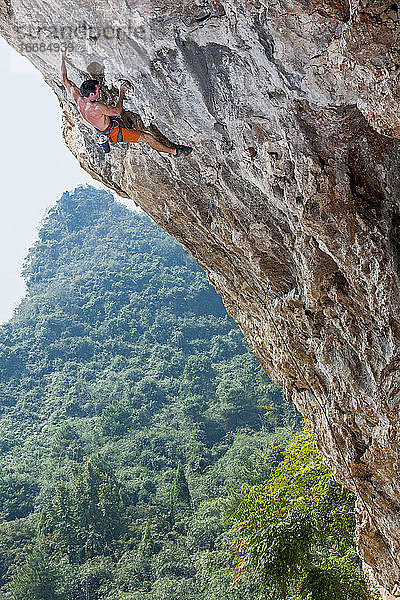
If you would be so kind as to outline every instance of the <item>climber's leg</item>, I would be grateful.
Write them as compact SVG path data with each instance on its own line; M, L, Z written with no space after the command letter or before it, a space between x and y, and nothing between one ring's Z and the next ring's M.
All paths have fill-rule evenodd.
M147 143L152 148L159 152L165 152L171 154L176 155L176 148L171 148L163 144L157 140L150 134L143 132L141 132L140 136L138 141Z
M165 145L154 138L151 134L133 129L121 127L123 142L137 143L138 141L147 143L152 148L159 152L169 153L170 154L179 157L189 155L192 150L192 148L185 146L179 146L172 148ZM118 143L118 127L115 127L110 133L110 141L114 143Z

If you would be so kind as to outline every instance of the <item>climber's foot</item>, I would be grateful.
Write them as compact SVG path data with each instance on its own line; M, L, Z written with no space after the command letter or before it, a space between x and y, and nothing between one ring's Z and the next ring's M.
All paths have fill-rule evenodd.
M185 157L189 155L192 152L193 148L188 146L177 146L176 149L176 153L173 155L176 157Z

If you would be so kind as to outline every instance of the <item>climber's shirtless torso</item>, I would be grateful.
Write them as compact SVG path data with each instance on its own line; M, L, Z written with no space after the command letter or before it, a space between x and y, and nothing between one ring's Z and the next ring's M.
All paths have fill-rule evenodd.
M109 106L97 100L92 101L87 98L82 96L78 88L75 85L72 91L72 95L80 113L84 119L97 129L102 131L106 129L110 123L110 116L118 116L117 112L113 106ZM98 98L101 92L99 84L96 87L96 94Z

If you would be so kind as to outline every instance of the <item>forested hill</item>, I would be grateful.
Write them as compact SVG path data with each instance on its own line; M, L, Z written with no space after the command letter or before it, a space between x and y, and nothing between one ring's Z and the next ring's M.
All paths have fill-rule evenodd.
M40 599L192 598L200 594L193 557L212 551L222 526L213 502L234 486L239 490L243 471L259 455L261 446L296 428L301 420L292 405L283 401L280 390L267 378L200 268L184 250L147 217L133 213L114 201L112 194L92 188L78 188L72 193L65 193L42 223L38 240L28 254L23 270L28 292L11 321L0 328L1 467L0 490L0 554L1 598L26 598L32 573L42 573Z

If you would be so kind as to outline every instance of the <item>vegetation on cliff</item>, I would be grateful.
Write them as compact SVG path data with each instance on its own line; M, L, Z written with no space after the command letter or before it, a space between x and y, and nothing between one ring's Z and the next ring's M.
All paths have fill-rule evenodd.
M236 533L231 545L235 552L234 560L237 578L250 577L258 582L262 591L275 597L315 600L358 600L370 598L371 594L354 547L355 518L353 509L354 495L337 484L322 462L309 429L304 428L284 447L271 445L264 456L265 462L270 468L268 479L260 485L243 485L241 492L241 503L233 515L234 521L233 529Z

